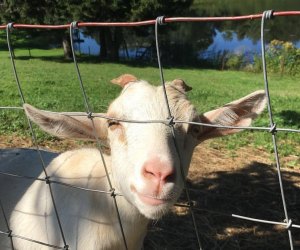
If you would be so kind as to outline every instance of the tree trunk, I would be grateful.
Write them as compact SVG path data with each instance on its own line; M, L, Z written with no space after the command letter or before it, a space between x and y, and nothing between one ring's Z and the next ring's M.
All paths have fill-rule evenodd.
M107 28L101 28L99 32L100 49L100 59L107 59L107 53L108 55L107 51L106 36L107 36L106 34Z
M123 40L124 48L127 60L131 59L130 58L128 50L127 43L124 37Z
M109 60L118 61L119 59L119 49L121 45L122 38L122 34L119 29L107 28L101 28L100 33L99 31L100 51L100 58Z
M118 61L119 61L119 49L120 49L123 37L122 30L119 28L114 28L112 31L113 38L112 49L112 59Z
M72 52L70 42L68 38L64 37L63 39L63 43L62 41L63 45L64 55L65 59L69 59L68 60L72 59Z

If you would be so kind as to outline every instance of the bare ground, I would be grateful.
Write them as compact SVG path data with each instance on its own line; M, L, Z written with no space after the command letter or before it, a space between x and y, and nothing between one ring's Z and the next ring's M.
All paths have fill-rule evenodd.
M260 219L283 222L285 218L279 186L277 169L274 163L273 156L263 150L250 147L244 147L237 150L233 153L227 150L218 150L210 147L209 142L203 144L196 148L193 158L187 184L192 202L195 219L198 228L200 241L203 249L247 249L282 250L290 248L287 229L283 226L265 224L238 219L231 215L235 214ZM184 192L178 203L179 207L175 205L171 212L160 220L152 223L149 228L149 233L145 242L145 250L156 249L199 249L190 210L182 205L187 205L187 199ZM285 168L281 170L288 213L294 224L300 225L300 174L299 165L294 168ZM31 139L15 136L0 136L0 148L32 147ZM54 140L39 144L43 148L54 151L61 151L71 148L83 146L74 141ZM300 249L300 229L291 228L294 243L294 249ZM294 156L290 156L281 159L282 166L286 165Z

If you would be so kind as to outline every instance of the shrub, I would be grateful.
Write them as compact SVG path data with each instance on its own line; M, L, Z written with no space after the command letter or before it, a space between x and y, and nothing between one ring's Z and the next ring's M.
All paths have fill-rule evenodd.
M229 69L239 70L243 68L244 62L244 54L230 54L226 62L226 68Z
M295 47L293 43L276 40L272 40L268 47L267 46L266 55L267 65L268 69L272 72L280 72L280 74L289 73L290 75L294 75L298 73L300 65L300 50Z

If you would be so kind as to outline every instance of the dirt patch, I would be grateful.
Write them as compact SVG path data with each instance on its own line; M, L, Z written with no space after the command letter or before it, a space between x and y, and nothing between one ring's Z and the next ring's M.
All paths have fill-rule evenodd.
M39 148L52 151L55 152L63 152L67 150L78 148L82 147L86 145L91 145L92 143L85 142L81 142L74 140L64 140L57 138L53 138L50 140L42 141L38 141ZM35 146L31 138L23 136L13 135L0 135L0 148L35 148Z
M255 218L283 222L285 218L282 203L274 157L262 149L250 147L243 147L233 152L225 149L221 151L213 148L206 142L196 148L192 161L187 183L193 207L195 221L199 232L199 236L203 249L245 249L249 250L266 249L290 249L287 230L285 226L265 224L239 219L231 216L235 214ZM169 214L160 220L152 223L149 228L149 233L145 241L145 250L156 249L199 249L190 210L187 206L187 198L185 192ZM282 168L282 176L289 215L294 224L300 225L300 176L299 165L293 168ZM84 143L68 140L54 139L50 141L40 143L41 148L58 152L73 148L83 147ZM29 148L33 146L29 138L14 136L0 136L0 148L13 148L18 147ZM292 229L295 249L300 249L300 229ZM282 165L292 160L299 160L292 156L281 158Z
M224 149L220 150L209 147L209 141L200 145L195 149L190 168L189 179L197 181L199 176L203 176L209 175L215 172L222 171L235 171L243 167L243 166L251 164L253 162L258 162L264 164L270 165L273 163L270 157L270 154L263 150L250 147L243 147L239 149L234 151Z

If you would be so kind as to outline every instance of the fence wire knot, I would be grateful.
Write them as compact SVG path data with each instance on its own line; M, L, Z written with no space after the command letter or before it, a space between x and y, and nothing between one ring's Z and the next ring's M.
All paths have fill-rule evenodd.
M113 188L109 191L111 196L111 197L115 198L116 196L115 189Z
M172 116L170 117L168 117L166 123L166 125L171 126L173 126L175 124L174 119L174 117Z
M7 236L11 238L12 236L12 230L8 230L7 232Z
M165 25L166 24L165 20L165 16L160 16L156 18L156 22L160 25Z
M289 219L286 225L286 229L288 230L292 227L292 223L293 224L291 219ZM286 223L286 220L285 221Z
M264 11L263 16L264 14L264 18L268 20L268 19L272 19L274 17L273 12L274 14L274 10L266 10L268 11Z
M50 178L48 175L46 178L45 176L45 180L46 184L50 184L51 183Z
M65 245L63 249L68 250L69 250L69 245Z
M93 116L92 112L88 112L87 115L88 118L91 119L93 118Z
M277 131L276 123L274 123L272 127L271 127L269 131L271 134L275 134Z

